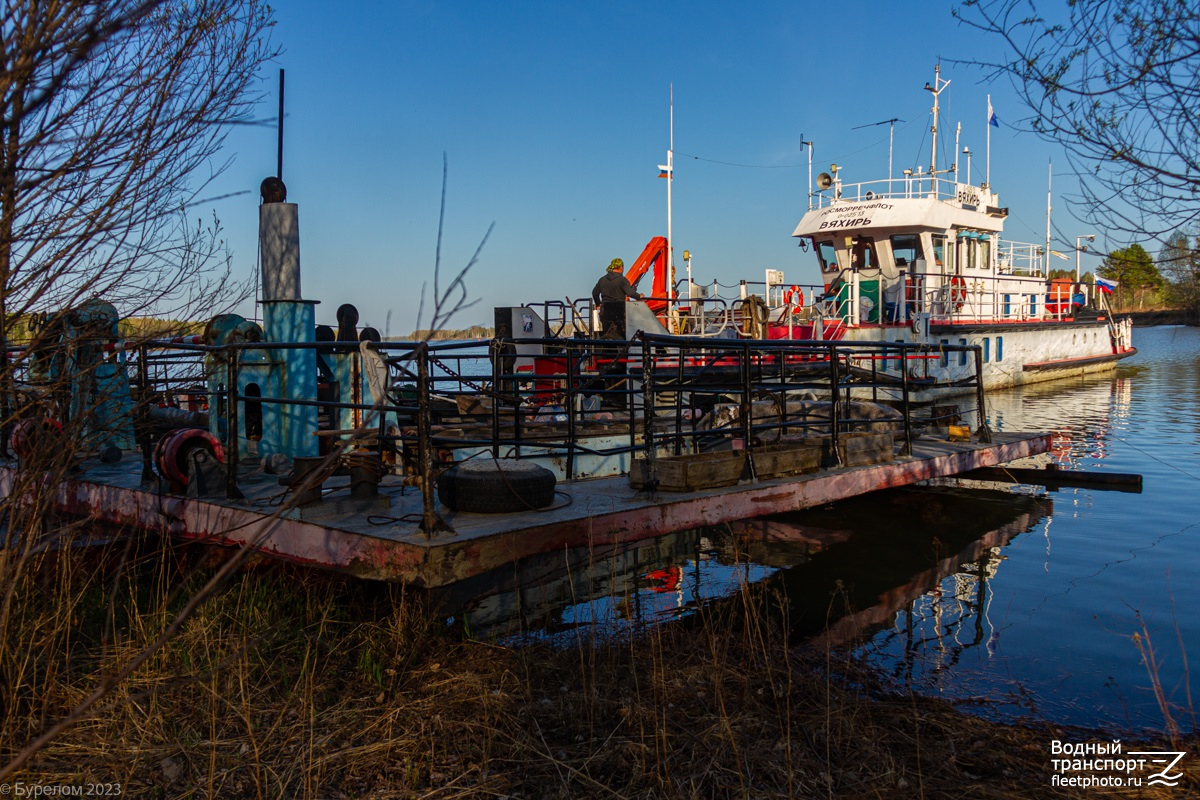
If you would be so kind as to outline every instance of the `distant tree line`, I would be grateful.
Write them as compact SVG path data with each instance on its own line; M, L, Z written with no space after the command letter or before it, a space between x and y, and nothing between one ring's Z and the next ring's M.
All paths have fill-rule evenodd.
M1169 236L1164 246L1159 252L1158 268L1166 280L1168 302L1174 306L1191 310L1193 317L1200 316L1200 231L1193 230L1189 232L1178 231Z
M494 334L494 328L480 325L475 325L465 329L441 329L437 330L421 329L416 330L405 337L397 337L397 341L418 341L433 340L437 341L477 339L484 338L492 338Z
M146 339L163 339L186 335L202 334L205 326L204 322L189 321L152 317L125 317L118 322L118 332L121 338L137 340ZM27 314L10 317L8 321L8 341L13 344L20 345L28 344L34 340L36 333L42 326L34 316Z

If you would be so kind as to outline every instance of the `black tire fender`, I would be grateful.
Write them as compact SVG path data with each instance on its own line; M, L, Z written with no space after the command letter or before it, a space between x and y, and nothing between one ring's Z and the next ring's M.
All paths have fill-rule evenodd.
M464 462L451 468L437 478L438 499L445 505L455 511L481 513L510 513L546 507L553 502L556 479L553 472L532 462L509 459L494 460L481 458Z

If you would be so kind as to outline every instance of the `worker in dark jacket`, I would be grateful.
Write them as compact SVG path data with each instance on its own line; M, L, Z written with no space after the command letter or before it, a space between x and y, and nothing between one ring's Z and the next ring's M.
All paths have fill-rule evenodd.
M592 291L593 305L598 307L601 301L624 301L627 297L641 299L642 295L636 292L623 273L624 267L622 259L615 257L607 268L606 274L599 279Z
M624 339L624 310L623 305L627 298L641 299L642 295L635 291L627 278L623 275L624 265L622 259L615 257L607 268L606 274L599 279L592 291L593 307L600 309L600 322L603 339Z

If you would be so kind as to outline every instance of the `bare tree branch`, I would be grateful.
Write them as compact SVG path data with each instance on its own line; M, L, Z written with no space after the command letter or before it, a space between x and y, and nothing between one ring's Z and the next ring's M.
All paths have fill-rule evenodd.
M448 159L443 153L443 176L433 280L433 310L426 340L432 336L433 332L444 328L455 315L477 304L479 299L469 301L465 281L465 277L478 261L481 253L495 226L494 221L485 233L469 261L453 278L444 292L440 288L441 252L444 230L448 177ZM421 330L424 311L427 285L423 283L421 291L415 330Z
M1180 0L1099 0L1095 2L1065 2L1053 9L1062 15L1062 22L1041 15L1032 0L967 0L955 14L965 23L1002 41L1009 59L981 63L991 79L1007 78L1032 113L1022 123L1046 140L1061 144L1081 184L1080 195L1068 199L1075 212L1092 224L1129 241L1146 238L1162 241L1175 230L1195 226L1200 219L1200 15L1195 4Z
M68 544L81 525L61 520L55 511L63 485L83 455L105 447L104 414L121 413L100 384L109 377L117 385L126 365L116 343L120 316L162 313L185 321L204 318L246 294L234 280L219 223L191 217L188 210L229 164L218 157L230 124L250 120L257 101L260 69L275 53L269 42L270 10L261 0L25 0L0 7L0 429L7 433L17 421L34 424L19 468L9 468L0 507L0 587L0 678L0 728L10 761L0 775L11 775L49 739L93 711L97 703L147 659L178 627L169 625L146 651L97 683L93 692L28 745L9 693L39 678L38 641L58 641L70 627L70 598L43 598L45 553ZM180 623L209 593L202 590L177 617Z

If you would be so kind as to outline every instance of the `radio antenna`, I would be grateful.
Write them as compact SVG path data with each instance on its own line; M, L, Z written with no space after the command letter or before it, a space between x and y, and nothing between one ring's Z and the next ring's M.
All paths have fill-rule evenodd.
M887 124L889 125L889 158L888 173L887 175L889 182L892 178L893 152L894 132L894 124L897 122L904 122L906 121L898 118L893 118L888 120L857 126L850 130L855 130Z

